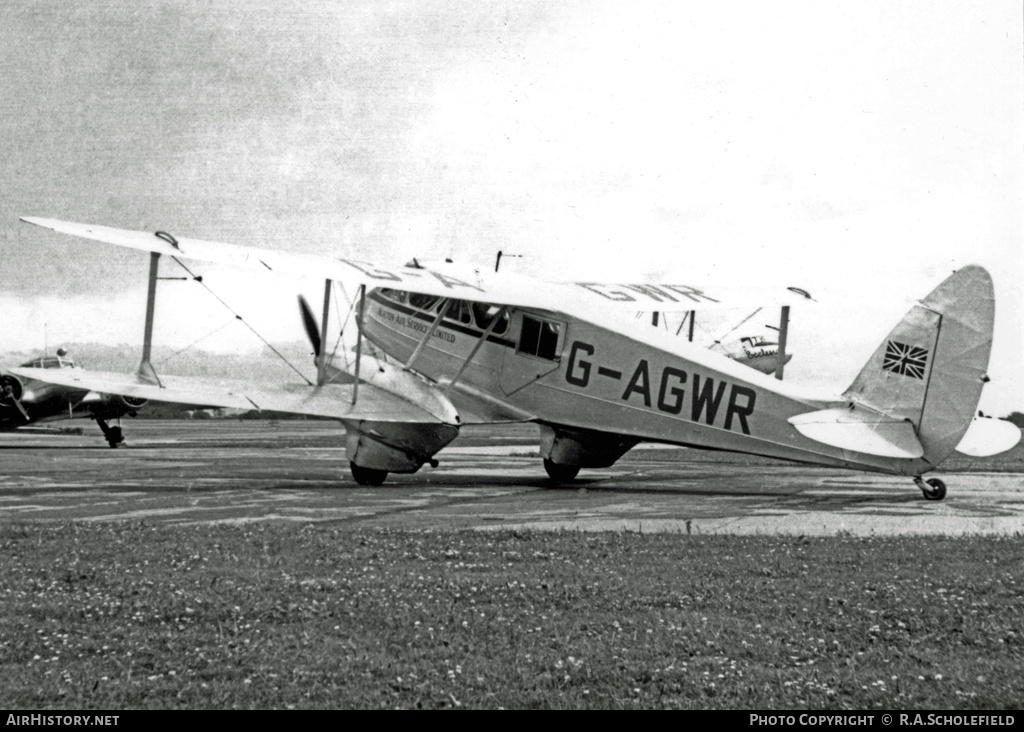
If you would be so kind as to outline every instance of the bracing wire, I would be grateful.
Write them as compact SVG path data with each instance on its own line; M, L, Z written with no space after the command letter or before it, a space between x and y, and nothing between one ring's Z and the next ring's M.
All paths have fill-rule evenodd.
M349 305L349 310L343 321L341 317L340 307L338 302L339 298L335 298L334 304L337 318L341 324L336 341L332 350L332 356L337 353L339 344L341 344L343 339L345 329L351 316L352 308L352 301L349 297L343 283L335 280L335 284L340 288L342 294ZM348 353L343 351L346 369L348 366Z
M339 343L342 343L345 331L353 317L353 314L357 306L357 299L349 296L345 287L341 281L335 280L336 285L340 288L343 296L348 304L348 309L344 318L342 318L338 298L335 298L335 310L337 318L341 324L336 342L332 353L337 353ZM381 355L379 351L375 348L369 350L369 355L372 356L379 366L382 364ZM343 352L346 367L350 366L348 350Z
M229 320L219 327L195 340L183 348L173 353L158 361L156 365L162 365L183 353L189 350L199 343L220 332L232 324L234 320Z
M678 328L676 332L676 336L679 336L681 332L687 321L687 318L692 317L693 311L687 311L682 319Z
M721 341L748 321L760 312L763 309L760 307L753 312L741 321L731 329L713 342L717 344L722 342Z
M238 321L243 323L249 330L290 368L294 371L310 386L315 385L311 381L268 341L236 311L219 296L176 257L171 258L188 273L193 279L201 285L219 302L228 310L233 314Z

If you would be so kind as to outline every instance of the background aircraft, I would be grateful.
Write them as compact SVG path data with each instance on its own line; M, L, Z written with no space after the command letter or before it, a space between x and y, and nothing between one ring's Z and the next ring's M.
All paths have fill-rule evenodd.
M784 305L779 327L765 325L766 330L775 331L771 334L758 334L748 331L747 335L729 339L728 337L761 311L760 307L719 337L709 340L705 337L695 338L696 311L686 311L676 326L670 322L670 313L651 312L649 323L654 327L676 332L676 337L686 337L688 341L701 343L706 347L735 361L765 374L774 374L781 379L783 373L779 366L785 366L793 357L793 353L786 350L781 333L788 328L788 313ZM812 299L806 291L795 288L791 288L795 294L802 294L808 299ZM639 313L637 318L644 318L647 313Z
M64 233L152 252L142 365L135 376L18 369L18 375L141 398L234 407L247 403L254 407L335 417L347 426L346 448L356 481L365 484L381 484L389 472L415 472L458 434L459 425L473 421L532 421L540 426L540 450L547 473L555 481L572 480L581 468L607 467L641 441L763 455L800 462L912 477L927 499L943 499L947 490L941 479L922 479L956 449L975 455L1000 453L1018 442L1020 430L1001 420L972 420L986 377L994 320L994 293L990 275L978 265L959 269L910 310L882 342L848 389L825 397L749 369L720 354L653 329L638 330L622 319L641 310L681 311L743 304L741 295L784 304L805 294L792 288L780 297L746 288L738 296L724 289L665 283L538 282L447 264L387 267L327 257L304 256L104 227L35 218L23 220ZM193 380L161 381L148 363L158 260L165 255L325 278L324 316L319 327L307 305L302 312L316 352L317 384L222 387ZM330 292L338 278L360 281L355 370L326 353ZM364 364L359 356L363 336L391 358Z
M760 335L748 335L726 342L712 344L711 349L720 353L731 359L765 374L773 374L777 372L780 355L778 341L771 340L770 336ZM793 357L793 353L786 353L781 356L783 364L787 364Z
M110 447L115 448L124 441L121 425L108 425L109 420L119 419L125 415L134 416L145 406L147 400L107 393L99 393L87 388L70 388L54 384L43 379L20 377L9 371L0 375L0 430L13 430L30 424L77 418L88 418L96 421ZM22 364L18 369L46 370L75 370L75 364L64 349L58 349L56 355L39 357Z

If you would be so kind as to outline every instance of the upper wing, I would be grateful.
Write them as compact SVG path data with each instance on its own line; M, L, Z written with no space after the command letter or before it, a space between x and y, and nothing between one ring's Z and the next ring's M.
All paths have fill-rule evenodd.
M803 302L811 296L801 289L771 286L701 286L671 282L610 283L606 282L551 282L504 273L495 273L447 263L424 266L383 266L330 256L284 252L176 237L169 234L135 231L35 217L22 217L23 221L63 233L139 250L292 276L357 281L371 287L381 287L458 299L553 311L586 318L597 310L632 315L639 311L684 311L697 309L730 308Z
M318 387L301 384L271 386L229 381L211 381L180 377L160 377L161 385L148 384L134 374L89 371L82 369L53 369L17 368L10 371L16 375L81 390L88 390L155 401L213 407L282 412L349 420L362 420L417 423L456 423L455 410L446 400L430 399L411 399L367 383L360 383L357 401L353 404L353 384L328 384Z

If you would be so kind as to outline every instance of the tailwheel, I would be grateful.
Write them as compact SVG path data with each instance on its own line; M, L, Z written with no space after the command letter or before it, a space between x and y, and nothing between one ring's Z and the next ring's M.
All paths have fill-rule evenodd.
M941 479L933 478L926 481L928 489L922 487L922 491L925 499L935 501L942 500L946 495L947 490L945 484Z
M383 484L387 477L389 471L364 467L358 465L350 461L350 467L352 475L357 484L367 486L379 486Z
M545 470L553 482L558 483L570 482L576 477L580 470L579 466L559 464L554 462L546 457L543 462Z

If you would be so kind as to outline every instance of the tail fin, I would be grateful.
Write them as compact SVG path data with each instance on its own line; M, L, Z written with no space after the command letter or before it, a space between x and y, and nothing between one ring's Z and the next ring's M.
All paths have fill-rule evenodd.
M994 321L994 292L991 278L984 268L972 264L955 272L908 312L877 349L844 395L849 400L912 424L924 451L923 459L936 466L954 450L967 430L976 411L989 361Z

